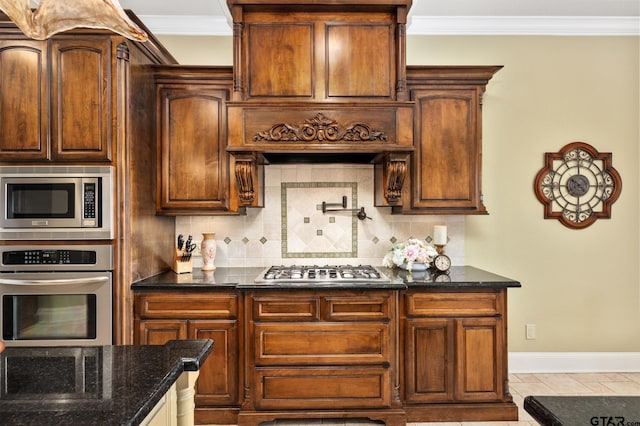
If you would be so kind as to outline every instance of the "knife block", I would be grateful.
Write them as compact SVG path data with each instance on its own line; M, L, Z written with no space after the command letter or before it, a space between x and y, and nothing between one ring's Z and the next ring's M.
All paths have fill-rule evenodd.
M173 271L178 274L188 273L192 273L193 267L192 262L192 258L191 253L186 254L184 250L180 250L176 249L175 255L172 267ZM183 256L185 256L185 253L188 260L183 260Z

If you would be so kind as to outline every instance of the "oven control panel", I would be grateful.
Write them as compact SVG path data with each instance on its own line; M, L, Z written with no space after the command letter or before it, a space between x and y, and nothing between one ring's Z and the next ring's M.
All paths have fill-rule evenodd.
M54 249L56 250L24 250L6 251L2 252L2 263L5 265L39 265L56 264L79 265L92 265L96 263L96 251L60 249L62 250Z

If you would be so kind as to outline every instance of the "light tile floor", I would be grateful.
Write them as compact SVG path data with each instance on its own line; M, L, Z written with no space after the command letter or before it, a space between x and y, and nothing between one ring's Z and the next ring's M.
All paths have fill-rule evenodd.
M523 408L524 398L529 395L629 395L640 396L640 372L631 373L574 373L552 374L510 374L510 391L519 409L519 422L486 422L440 423L436 422L428 423L408 423L408 426L534 426L538 424ZM294 420L296 421L281 421L266 423L262 426L368 426L379 425L379 423L363 421L358 422L329 420L307 421Z

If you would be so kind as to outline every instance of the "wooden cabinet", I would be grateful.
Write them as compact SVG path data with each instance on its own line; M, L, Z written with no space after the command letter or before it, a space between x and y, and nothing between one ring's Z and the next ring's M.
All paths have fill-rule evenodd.
M250 293L246 299L246 318L250 339L247 343L248 366L246 386L251 394L239 415L238 424L254 424L279 418L366 417L385 421L389 424L404 423L404 413L396 408L400 405L397 392L396 323L396 306L395 293L380 291L357 292L353 291L329 292L265 292Z
M411 100L415 101L414 126L414 152L409 177L410 183L403 196L402 206L394 207L394 211L406 214L487 214L482 198L482 117L481 113L482 95L489 80L501 67L415 67L408 67L407 77Z
M281 419L342 418L366 418L393 426L416 422L443 421L510 421L518 419L518 409L508 391L506 288L434 288L420 287L406 290L384 289L262 289L197 291L193 289L135 290L135 343L140 344L162 344L172 339L206 338L214 340L214 349L201 369L196 395L198 424L225 423L252 426Z
M107 35L76 37L61 35L46 41L35 41L12 36L0 36L0 67L2 71L0 79L0 125L3 130L0 140L0 161L44 161L110 162L112 158L113 107L114 91L112 68L120 58L116 54L111 36Z
M47 159L49 155L48 136L49 132L47 100L47 63L46 42L23 39L11 39L1 38L0 43L0 129L0 159L5 160L16 160Z
M202 366L196 387L196 399L197 408L211 407L216 408L235 407L239 400L238 384L239 364L239 326L238 322L239 296L234 293L202 293L178 291L153 292L136 292L134 304L135 314L135 344L163 344L170 340L179 339L212 339L214 343L214 350Z
M177 67L159 68L155 75L157 94L158 181L156 209L159 214L198 214L235 213L239 211L236 194L232 193L229 171L229 157L226 151L227 130L226 121L226 103L230 96L232 77L231 68Z
M359 99L396 100L405 97L405 26L411 0L379 1L373 7L369 1L359 0L322 4L314 0L301 0L294 4L277 4L270 2L247 2L243 0L229 0L229 5L234 23L234 101L249 100L281 99L287 101L352 101Z
M404 358L404 399L409 421L460 420L468 419L517 419L517 408L513 403L507 387L506 319L506 290L492 291L452 292L425 291L404 293L402 318ZM476 403L466 408L466 417L460 417L459 410L463 404Z

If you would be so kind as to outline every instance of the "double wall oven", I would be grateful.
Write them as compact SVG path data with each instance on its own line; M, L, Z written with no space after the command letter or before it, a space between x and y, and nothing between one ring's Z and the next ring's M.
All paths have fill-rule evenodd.
M108 166L68 166L20 165L0 167L0 329L2 341L8 346L95 346L112 344L113 212L114 167Z

